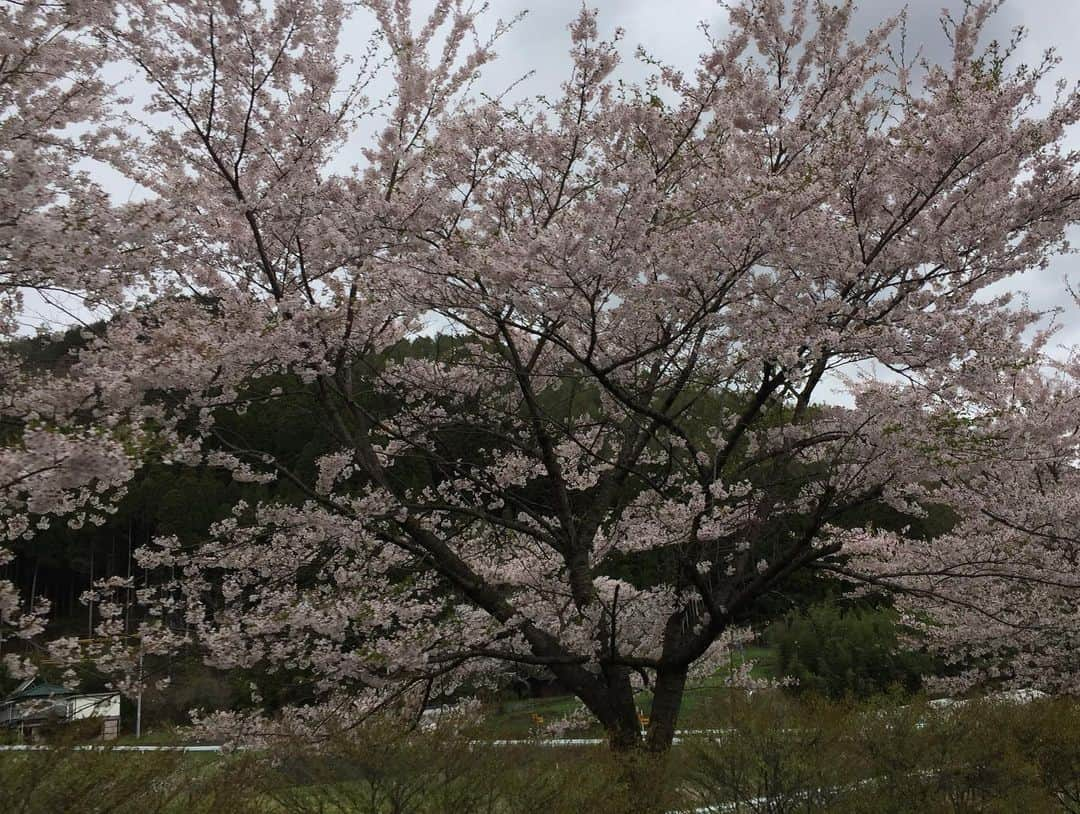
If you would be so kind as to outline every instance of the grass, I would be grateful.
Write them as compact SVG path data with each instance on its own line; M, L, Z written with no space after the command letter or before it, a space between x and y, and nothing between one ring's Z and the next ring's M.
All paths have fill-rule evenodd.
M518 700L499 702L489 706L484 720L483 731L492 738L516 739L532 737L541 732L541 727L566 717L581 709L581 702L573 696L553 696L555 697ZM599 726L576 731L575 735L587 737L598 737L600 732Z
M543 728L583 708L575 697L567 695L544 698L504 701L489 705L483 729L490 737L512 739L533 737L544 732ZM682 729L694 729L715 725L718 713L730 706L731 690L726 683L728 676L727 672L719 672L710 678L689 684L686 688L677 726ZM752 678L764 680L776 677L776 653L773 647L748 647L733 655L731 667L732 672L747 660L755 662L750 674ZM577 728L568 734L572 737L603 737L603 731L597 724L584 728ZM638 707L643 714L648 715L651 708L652 694L646 690L637 694Z

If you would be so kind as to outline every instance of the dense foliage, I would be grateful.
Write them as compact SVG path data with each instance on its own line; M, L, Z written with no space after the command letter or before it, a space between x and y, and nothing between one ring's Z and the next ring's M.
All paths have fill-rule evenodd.
M797 681L793 688L802 693L814 693L836 700L848 697L865 698L897 690L913 692L920 688L923 675L934 673L932 659L926 654L904 647L894 613L888 610L855 606L846 608L833 601L808 606L805 610L792 612L769 628L768 641L775 647L778 672Z

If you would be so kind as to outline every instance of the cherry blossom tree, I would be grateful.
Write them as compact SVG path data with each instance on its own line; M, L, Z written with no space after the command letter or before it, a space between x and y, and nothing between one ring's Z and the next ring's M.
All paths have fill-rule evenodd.
M110 132L104 123L108 88L99 75L104 55L90 36L91 27L107 19L109 5L96 2L71 3L30 1L0 3L0 25L4 34L0 47L0 342L18 334L29 300L37 307L51 306L59 311L94 308L123 296L123 255L135 247L104 192L78 162L104 154ZM70 404L55 412L32 395L37 386L5 343L0 349L0 543L32 535L31 523L45 529L51 516L68 514L77 507L107 511L109 499L130 475L123 449L104 427L91 428L71 421ZM0 582L0 640L14 636L25 639L40 633L47 602L25 607L11 582ZM4 659L9 672L24 673L31 667L10 653ZM9 562L12 553L0 547L0 562Z
M1074 694L1080 689L1077 616L1080 593L1080 541L1077 537L1077 363L1075 357L1041 373L1027 365L1001 369L993 386L980 394L979 408L923 410L925 449L934 458L937 473L928 497L951 507L958 520L949 533L930 541L914 542L899 534L873 530L858 531L846 550L854 555L847 564L822 563L820 567L895 592L913 630L948 662L960 668L953 677L937 680L945 689L961 689L988 676L1003 687L1032 687Z
M597 15L585 9L571 24L568 73L559 96L514 102L477 95L472 83L507 26L486 24L461 0L440 0L417 26L405 0L364 0L379 33L355 65L338 42L347 9L336 1L139 2L92 22L110 57L133 65L154 92L103 157L153 195L140 223L118 307L63 373L27 385L33 403L135 439L125 449L179 466L212 466L293 497L241 502L195 546L164 537L140 552L142 566L168 576L147 591L143 639L163 648L190 641L217 667L291 670L306 675L322 702L285 713L286 724L310 728L410 697L420 701L481 686L522 665L555 675L606 728L614 749L668 749L688 678L711 672L766 599L802 571L822 571L897 595L935 642L1016 679L1075 689L1077 366L1049 367L1041 315L989 288L1066 250L1065 230L1078 219L1077 156L1064 147L1065 131L1080 118L1080 93L1061 84L1048 104L1036 96L1055 63L1013 67L1004 48L979 46L993 2L969 3L945 24L952 60L943 66L905 56L898 17L857 38L849 32L852 4L749 0L732 8L726 35L706 33L705 50L691 74L658 63L645 83L617 82L619 33L603 40ZM276 404L316 412L335 441L306 469L247 439L234 415ZM951 533L929 541L847 522L876 501L916 516L929 501L949 506L960 519ZM824 406L820 391L845 370L853 408ZM385 65L396 82L390 99L368 101L364 90ZM633 691L646 684L654 694L648 732L641 735ZM119 639L97 655L129 670L135 658ZM88 481L108 487L127 472L120 459ZM382 127L365 148L349 140L369 117ZM78 274L86 291L98 291L93 258ZM887 381L855 373L870 361L893 374ZM407 353L407 343L427 334L430 353Z

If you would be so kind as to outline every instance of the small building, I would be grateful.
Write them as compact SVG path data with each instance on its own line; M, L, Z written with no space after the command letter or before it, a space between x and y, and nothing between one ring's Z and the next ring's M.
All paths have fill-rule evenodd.
M49 724L88 719L101 719L101 739L112 740L118 736L120 717L120 696L119 692L93 693L84 693L46 682L38 678L32 678L24 682L0 702L0 726L18 730L23 738L33 739L40 728Z

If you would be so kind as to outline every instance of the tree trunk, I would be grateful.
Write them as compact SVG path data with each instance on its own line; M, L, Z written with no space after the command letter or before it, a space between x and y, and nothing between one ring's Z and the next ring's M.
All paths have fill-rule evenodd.
M662 721L668 722L655 731L654 719L650 718L649 737L644 739L627 667L609 667L604 670L612 717L604 721L620 784L621 801L625 810L634 814L661 814L669 808L669 784L667 774L668 755L685 681L685 673L661 673L658 677L657 693L654 697L654 711L659 700Z
M620 715L616 720L606 725L609 746L612 751L618 753L627 753L641 750L644 743L641 736L640 724L635 709L631 715Z
M652 710L647 737L643 737L628 666L608 664L602 668L602 679L575 685L574 678L581 678L555 665L552 670L579 698L604 726L619 788L612 791L620 797L617 804L633 814L659 814L670 808L668 768L668 759L686 680L686 668L664 668L658 671Z
M624 666L609 666L602 668L607 688L607 693L611 708L611 719L603 722L608 731L609 742L613 751L619 752L636 749L642 747L641 726L628 668Z
M671 748L685 687L687 673L685 667L661 668L657 673L646 741L646 748L652 752L665 752Z

